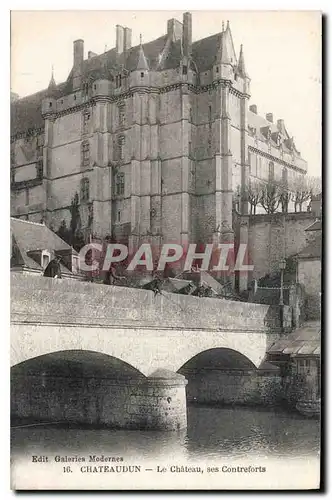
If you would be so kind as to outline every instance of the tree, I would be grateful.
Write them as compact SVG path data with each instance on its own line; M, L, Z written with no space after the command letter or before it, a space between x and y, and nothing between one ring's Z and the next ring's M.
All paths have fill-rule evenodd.
M70 210L71 214L70 228L72 237L73 239L77 230L79 229L81 220L80 221L79 201L79 197L77 192L76 192L73 199L72 198L71 206Z
M268 214L272 214L276 212L280 204L280 197L282 192L280 183L271 180L267 183L261 185L261 194L259 200L259 202Z
M247 201L249 202L250 206L250 215L255 215L257 206L260 202L261 197L262 195L263 187L262 183L255 181L251 181L251 179L246 189L246 193Z
M287 184L282 183L280 186L280 203L282 210L283 214L288 212L289 201L290 202L292 198L292 192Z
M317 177L313 177L301 176L294 182L291 188L292 192L292 200L294 203L294 209L296 213L298 210L302 212L303 204L311 200L312 196L319 194L321 191L321 179Z

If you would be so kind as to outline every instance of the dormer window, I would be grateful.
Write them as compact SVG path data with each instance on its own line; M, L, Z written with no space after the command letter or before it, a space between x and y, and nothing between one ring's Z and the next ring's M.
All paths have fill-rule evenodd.
M51 259L51 256L49 251L45 250L43 250L41 256L41 265L44 270L45 270Z
M116 88L120 88L122 84L122 76L120 73L118 76L117 74L115 81L116 79Z

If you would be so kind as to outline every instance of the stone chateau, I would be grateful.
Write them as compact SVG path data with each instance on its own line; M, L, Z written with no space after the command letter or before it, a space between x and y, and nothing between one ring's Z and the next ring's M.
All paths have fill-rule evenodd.
M73 66L66 81L56 85L53 75L47 89L21 99L12 94L11 167L11 215L34 222L44 222L56 231L64 220L69 228L71 202L77 192L79 197L80 225L87 242L90 237L102 238L108 235L134 246L140 241L149 241L157 246L161 243L218 242L233 240L232 202L233 192L240 188L241 192L251 179L290 179L306 174L307 164L297 149L282 119L274 120L272 112L264 118L258 115L256 105L250 105L250 79L246 70L243 47L235 50L229 23L223 24L220 33L192 42L192 16L185 12L182 23L172 18L167 23L167 32L154 41L131 47L131 28L116 26L116 47L100 55L89 52L86 59L83 39L73 42ZM239 210L245 215L249 211L243 195ZM248 231L244 227L239 239L246 241Z

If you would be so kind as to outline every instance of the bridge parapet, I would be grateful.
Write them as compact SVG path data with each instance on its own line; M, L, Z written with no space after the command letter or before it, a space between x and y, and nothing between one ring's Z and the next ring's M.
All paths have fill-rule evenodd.
M273 306L209 298L203 298L167 293L155 297L153 292L146 290L114 286L98 285L93 283L51 279L38 276L24 276L13 273L11 280L11 312L12 322L31 322L61 324L66 323L90 326L97 325L105 326L110 325L163 328L187 328L209 330L260 332L276 331L278 325L274 318L279 317L273 313Z

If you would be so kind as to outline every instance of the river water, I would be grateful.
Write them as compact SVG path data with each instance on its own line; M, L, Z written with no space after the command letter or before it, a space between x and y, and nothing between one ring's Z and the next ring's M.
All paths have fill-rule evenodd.
M299 415L280 410L237 408L188 407L188 427L186 431L177 433L169 432L70 428L57 425L36 426L13 428L11 433L12 463L23 465L31 462L31 456L37 454L53 457L59 454L63 456L88 456L92 454L118 456L135 463L161 462L166 461L184 464L193 463L206 463L217 464L221 461L262 460L271 458L306 461L310 460L319 463L320 434L320 425L318 420L307 419Z

